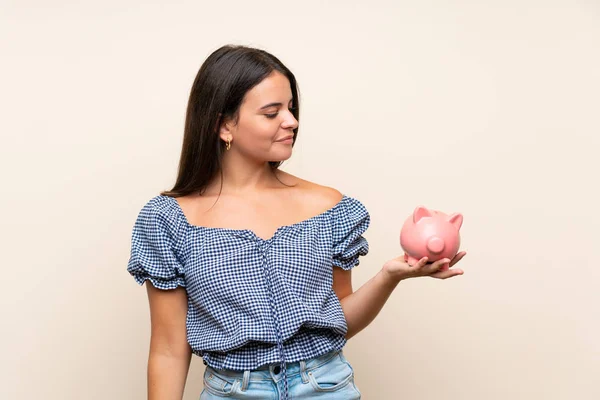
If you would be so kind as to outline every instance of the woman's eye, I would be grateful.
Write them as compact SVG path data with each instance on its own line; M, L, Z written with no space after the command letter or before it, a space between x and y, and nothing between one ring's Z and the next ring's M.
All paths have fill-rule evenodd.
M265 114L266 117L270 119L271 119L275 118L278 114L279 113L276 113L272 114ZM288 109L292 112L293 112L297 109L295 107L291 107Z

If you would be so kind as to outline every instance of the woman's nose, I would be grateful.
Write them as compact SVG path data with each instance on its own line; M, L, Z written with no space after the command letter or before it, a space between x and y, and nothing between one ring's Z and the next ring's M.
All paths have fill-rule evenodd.
M298 122L295 118L291 113L288 113L288 115L284 122L283 122L282 126L286 128L287 129L293 129L297 128L298 124Z

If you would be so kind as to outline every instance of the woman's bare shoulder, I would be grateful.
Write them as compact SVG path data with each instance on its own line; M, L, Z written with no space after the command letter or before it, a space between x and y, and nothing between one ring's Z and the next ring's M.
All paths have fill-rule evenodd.
M295 197L297 197L299 201L305 204L310 204L310 208L325 210L331 208L341 201L343 194L337 189L300 178L289 173L283 172L283 176L285 184L291 184L295 186Z

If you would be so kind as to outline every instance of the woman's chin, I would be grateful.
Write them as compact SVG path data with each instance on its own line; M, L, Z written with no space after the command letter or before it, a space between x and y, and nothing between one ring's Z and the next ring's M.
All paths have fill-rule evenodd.
M291 158L292 153L291 149L290 151L285 153L286 154L281 154L282 152L276 155L274 155L271 158L270 162L279 162L287 160L290 158Z

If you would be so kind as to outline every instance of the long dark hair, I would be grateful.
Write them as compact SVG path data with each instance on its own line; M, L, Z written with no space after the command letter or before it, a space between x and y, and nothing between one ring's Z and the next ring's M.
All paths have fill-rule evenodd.
M286 76L290 83L293 99L291 112L299 122L299 92L295 76L279 59L264 50L240 45L225 45L214 51L202 64L192 86L187 108L182 148L177 179L173 189L160 193L167 196L177 197L196 192L202 194L211 180L220 173L222 178L222 160L226 145L219 137L219 127L224 118L232 118L237 122L239 118L239 110L245 94L273 72L277 71ZM268 161L273 172L281 165L282 161ZM293 130L295 143L298 129Z

